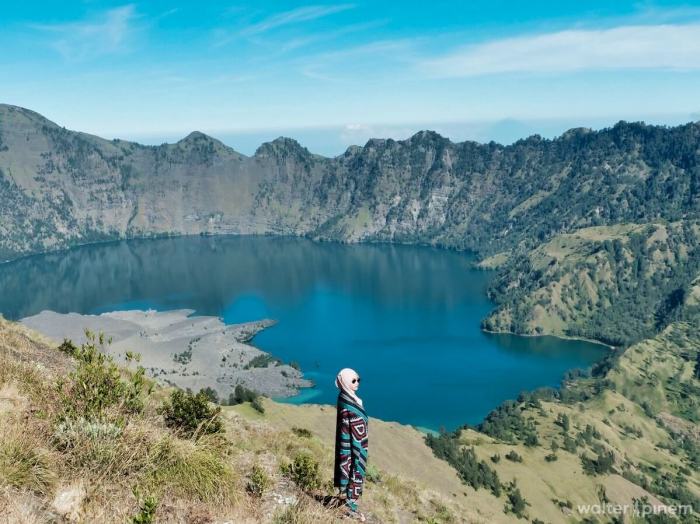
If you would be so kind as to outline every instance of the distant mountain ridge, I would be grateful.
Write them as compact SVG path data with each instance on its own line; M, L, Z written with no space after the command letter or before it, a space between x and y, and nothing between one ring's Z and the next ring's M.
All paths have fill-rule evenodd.
M111 141L59 127L32 110L0 104L0 260L98 240L172 234L286 234L344 241L386 241L433 244L458 249L470 249L485 255L520 247L531 247L556 235L583 227L631 221L676 220L698 215L700 125L692 123L672 128L625 123L600 131L572 129L553 141L533 136L509 146L468 142L454 143L432 131L421 131L407 140L373 139L332 159L315 155L292 139L282 138L261 145L253 156L246 156L197 131L174 144L146 146L116 139Z

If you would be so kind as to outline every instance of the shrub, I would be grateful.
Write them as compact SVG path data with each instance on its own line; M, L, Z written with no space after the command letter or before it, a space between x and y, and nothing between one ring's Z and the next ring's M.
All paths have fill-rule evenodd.
M283 466L282 471L288 477L303 490L311 490L318 489L321 484L319 473L319 463L314 457L307 453L298 453L290 464Z
M577 444L575 440L568 435L565 435L564 438L563 446L565 450L572 454L576 453L577 449Z
M519 517L524 517L526 508L529 504L524 498L518 488L513 484L510 488L507 497L506 512L511 512Z
M202 392L195 394L189 391L176 390L171 393L170 400L164 403L162 410L166 425L181 432L185 437L197 437L207 434L215 434L224 430L219 415L222 408L216 407L211 407L207 395Z
M233 393L229 395L228 405L237 405L246 402L252 402L257 398L258 394L255 392L239 384L235 388Z
M494 454L494 455L490 457L491 461L494 463L499 463L501 459L501 458L500 454Z
M263 468L257 465L254 465L249 475L249 479L246 488L247 492L252 496L260 498L269 487L271 483L270 479Z
M260 413L263 414L265 413L265 409L260 396L256 396L252 401L251 403L251 407Z
M263 353L252 358L244 367L244 369L260 368L264 368L268 367L271 363L275 363L280 362L270 355Z
M154 497L149 495L144 498L139 507L139 511L131 520L131 524L152 524L155 520L155 514L158 504L158 500Z
M523 458L514 450L510 450L505 456L506 459L511 461L514 462L519 462L517 463L523 462Z
M207 397L210 402L217 404L219 403L219 399L218 394L214 389L210 387L205 387L207 388L203 388L199 391L202 393Z
M551 453L545 456L545 460L548 462L553 462L557 460L558 460L558 456L554 453Z
M607 473L613 471L614 459L614 455L612 451L603 451L599 452L595 458L590 458L585 455L581 455L581 460L584 472L589 475L595 475Z
M539 445L539 441L536 432L532 431L530 431L525 434L525 436L523 440L525 446L530 447L534 447Z
M369 482L376 483L381 483L382 479L381 475L377 467L373 463L369 463L367 467L366 472L366 477Z
M305 428L296 427L292 427L292 432L299 437L306 438L311 438L312 435L311 431Z
M104 334L95 335L86 329L86 343L77 348L67 339L58 348L72 355L77 361L77 369L69 375L68 380L59 380L57 387L63 408L62 418L83 418L89 420L101 420L107 418L120 418L125 414L132 414L141 412L143 408L144 396L150 392L145 376L145 369L139 366L136 372L128 373L128 379L123 381L122 372L109 355L103 353L110 342L105 343ZM129 360L135 359L133 354Z
M475 489L482 487L488 488L497 498L501 494L501 484L496 471L483 461L479 461L473 448L463 448L456 437L441 432L438 436L430 434L426 436L426 443L432 448L434 455L446 461L454 467L463 481Z
M567 414L559 413L555 422L555 423L561 427L564 432L568 432L570 428L570 420Z

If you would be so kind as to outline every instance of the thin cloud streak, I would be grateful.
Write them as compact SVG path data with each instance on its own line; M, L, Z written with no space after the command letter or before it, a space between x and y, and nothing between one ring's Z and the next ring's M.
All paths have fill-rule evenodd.
M284 12L271 16L260 22L250 25L241 31L241 34L248 36L254 35L266 32L273 29L292 24L314 20L354 8L355 4L325 5L307 6Z
M32 24L31 28L50 35L55 35L55 39L51 43L52 47L68 60L82 60L90 57L122 51L133 28L132 23L136 16L134 4L130 4L106 11L94 19L60 24Z
M641 70L700 70L700 23L687 24L631 25L599 30L568 30L531 36L507 38L466 47L445 56L422 62L419 67L431 77L468 77L506 73L551 73L604 70L636 69Z

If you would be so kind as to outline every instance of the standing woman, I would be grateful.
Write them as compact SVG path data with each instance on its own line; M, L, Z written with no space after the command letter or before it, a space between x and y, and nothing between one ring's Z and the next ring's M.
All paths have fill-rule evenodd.
M360 377L353 369L345 368L338 373L335 383L339 391L337 403L337 413L334 478L334 485L346 494L346 504L349 516L354 516L364 523L365 517L357 509L357 504L362 492L367 462L368 434L368 419L363 407L362 400L356 395L360 382Z

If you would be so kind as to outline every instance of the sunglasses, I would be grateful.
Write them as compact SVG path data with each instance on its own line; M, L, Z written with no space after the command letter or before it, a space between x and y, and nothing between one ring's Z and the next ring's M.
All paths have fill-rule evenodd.
M357 384L361 383L360 382L360 379L359 377L357 378L355 380L355 378L351 380L352 384L358 383Z

